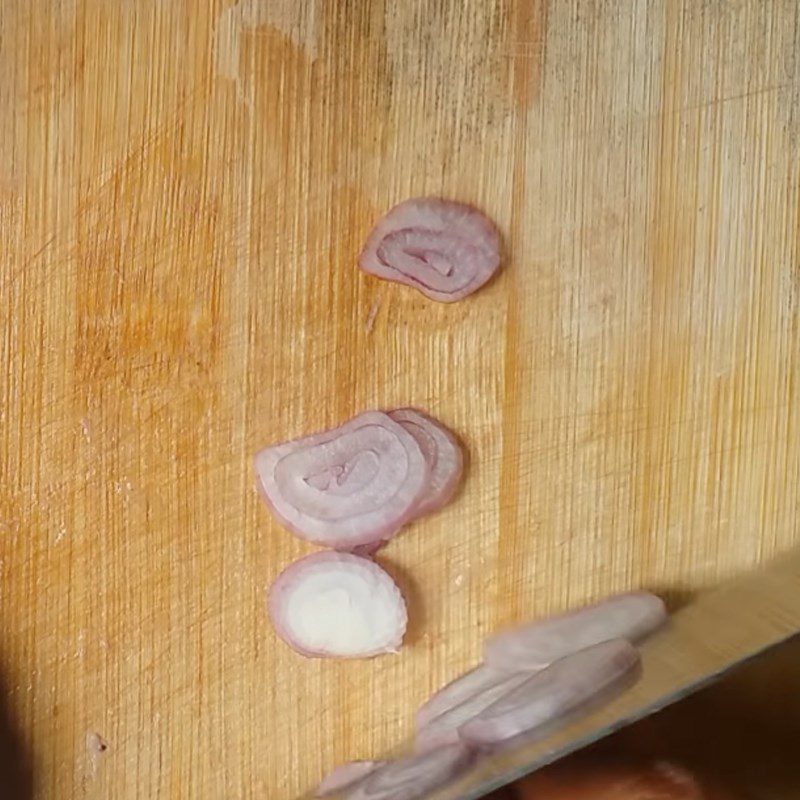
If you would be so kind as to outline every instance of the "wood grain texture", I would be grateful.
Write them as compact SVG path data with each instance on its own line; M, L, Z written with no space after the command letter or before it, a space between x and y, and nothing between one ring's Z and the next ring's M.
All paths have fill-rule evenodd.
M310 0L5 0L0 7L0 656L10 719L30 760L34 798L293 798L339 759L376 756L410 729L410 709L439 684L472 663L488 630L636 585L689 591L748 567L800 539L800 196L800 10L794 0L471 0L329 3ZM408 591L413 622L408 646L399 657L344 664L301 661L276 641L264 617L264 589L282 567L308 549L272 522L252 488L250 456L261 444L335 424L363 408L410 404L427 409L463 435L472 465L459 501L391 543L384 559ZM446 307L356 271L356 254L375 217L400 198L430 193L475 203L495 219L505 236L506 268L497 280L466 302Z

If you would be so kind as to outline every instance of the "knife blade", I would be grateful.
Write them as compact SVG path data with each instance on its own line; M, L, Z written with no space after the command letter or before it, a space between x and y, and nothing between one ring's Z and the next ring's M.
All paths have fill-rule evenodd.
M770 564L703 593L672 615L667 626L641 646L643 668L640 681L616 700L537 741L508 751L483 758L472 771L455 782L427 796L424 800L476 800L487 793L583 748L708 686L742 665L800 633L800 553L799 549L780 557Z
M622 696L592 712L562 725L542 738L480 758L470 771L432 793L421 795L419 800L477 800L489 792L531 773L691 695L753 659L800 633L800 552L798 548L755 570L702 593L672 615L667 626L641 645L642 666L641 679ZM385 758L395 757L413 749L410 743Z

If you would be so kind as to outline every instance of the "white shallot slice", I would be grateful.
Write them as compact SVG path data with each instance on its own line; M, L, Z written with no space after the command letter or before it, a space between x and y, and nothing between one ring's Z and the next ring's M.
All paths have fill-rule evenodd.
M350 554L329 551L312 554L293 563L280 574L270 588L268 596L268 612L276 633L295 651L309 657L359 658L398 652L408 623L406 605L399 589L388 573L371 560Z
M622 638L635 643L663 625L667 619L666 609L661 598L646 592L633 592L614 596L593 605L513 628L490 637L484 645L484 661L497 669L532 670L542 669L563 656L609 639Z
M531 672L520 673L499 673L493 682L463 699L460 703L444 711L421 727L416 730L415 745L416 751L424 751L432 748L454 743L460 741L458 731L460 727L475 717L486 708L531 677Z
M393 207L376 225L369 236L359 258L360 269L378 277L412 286L433 300L452 303L475 291L487 282L498 269L500 261L500 237L494 225L484 214L465 204L429 197L409 199Z
M416 800L448 782L458 775L470 765L473 753L464 744L455 744L402 758L388 763L373 772L363 781L359 782L353 790L346 795L347 800Z
M266 448L256 455L254 464L261 491L270 508L283 523L302 538L330 547L346 549L387 539L399 530L411 517L430 480L430 470L416 440L406 429L382 412L368 411L334 429Z
M430 476L429 481L414 511L415 518L437 511L450 501L458 487L463 472L463 452L455 436L439 422L414 409L403 408L388 412L389 416L407 430L416 440L430 468Z
M540 672L533 675L475 716L459 728L459 735L464 741L477 746L497 745L525 734L530 735L550 731L553 725L571 718L573 714L594 708L598 702L608 700L615 693L629 686L632 677L638 677L640 658L635 647L622 638L595 645L562 658Z
M352 787L386 762L382 761L360 760L345 763L337 766L326 775L318 785L315 791L315 797L325 797L335 794Z

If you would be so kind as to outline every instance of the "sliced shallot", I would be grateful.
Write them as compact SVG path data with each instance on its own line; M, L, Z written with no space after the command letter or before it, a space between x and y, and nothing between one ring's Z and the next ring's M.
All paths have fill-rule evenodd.
M345 763L337 766L324 777L315 790L315 797L325 797L335 794L352 787L365 778L376 769L384 764L384 761L359 760Z
M468 205L436 198L417 198L407 200L393 207L376 225L370 234L359 258L360 269L378 277L412 286L433 300L452 303L475 291L487 282L497 270L500 262L500 239L496 228L486 216Z
M364 780L358 783L353 790L346 795L347 800L417 800L454 778L470 765L472 755L470 750L461 743L439 748L393 761L374 771Z
M484 658L486 663L498 669L542 669L565 655L610 639L621 638L637 642L666 623L667 614L663 601L658 597L646 592L633 592L614 596L596 604L504 631L488 639L484 647Z
M301 537L325 546L344 549L377 542L389 538L411 518L430 481L430 470L415 438L402 426L382 412L371 411L363 413L334 429L266 448L255 455L255 468L261 490L268 505L282 522Z
M509 671L502 671L483 665L479 666L456 678L434 693L418 710L415 717L416 729L419 730L437 717L492 686L509 675Z
M406 606L400 591L390 576L373 561L347 553L321 552L312 554L293 563L280 574L270 589L268 597L268 612L276 633L293 649L304 656L319 657L361 658L396 652L401 645L407 622Z
M454 743L460 740L458 732L460 727L478 715L482 711L530 678L532 673L525 672L521 673L499 673L493 682L470 695L458 704L444 711L421 727L416 730L415 746L418 751L424 751L432 748Z
M460 727L459 734L464 741L479 746L497 745L525 734L530 735L551 730L552 726L568 719L575 713L588 711L629 685L632 678L636 676L640 663L639 654L635 647L622 638L601 643L564 657L540 672L536 673Z
M463 472L463 452L455 436L439 422L414 409L404 408L389 412L389 416L407 430L417 442L430 469L430 478L425 490L414 511L414 517L420 517L437 511L450 501L458 487Z

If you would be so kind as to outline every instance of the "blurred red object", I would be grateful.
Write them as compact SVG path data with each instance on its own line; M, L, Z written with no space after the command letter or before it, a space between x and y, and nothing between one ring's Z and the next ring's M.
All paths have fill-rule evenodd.
M578 758L565 761L535 773L516 783L506 795L498 795L496 800L613 800L734 800L734 796L715 787L683 767L666 760L626 761L586 758Z

